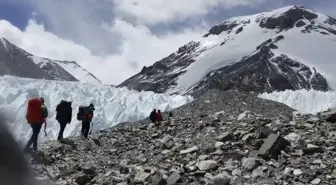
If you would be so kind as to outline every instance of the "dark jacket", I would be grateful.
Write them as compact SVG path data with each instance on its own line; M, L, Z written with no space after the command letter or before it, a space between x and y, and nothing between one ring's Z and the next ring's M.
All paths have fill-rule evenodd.
M150 115L150 120L152 121L156 121L157 117L157 115L156 111L153 110Z
M56 120L61 123L70 123L72 118L72 111L71 102L69 102L62 100L58 106L56 108Z

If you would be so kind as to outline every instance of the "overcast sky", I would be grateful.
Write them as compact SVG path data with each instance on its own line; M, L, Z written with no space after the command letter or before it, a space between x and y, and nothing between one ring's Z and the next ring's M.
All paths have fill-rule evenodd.
M74 60L107 84L118 84L129 77L139 72L144 65L148 66L177 50L181 46L194 39L198 39L214 25L234 16L253 14L278 8L289 5L298 4L317 11L336 17L336 0L0 0L0 36L7 39L31 53L39 56L62 60Z

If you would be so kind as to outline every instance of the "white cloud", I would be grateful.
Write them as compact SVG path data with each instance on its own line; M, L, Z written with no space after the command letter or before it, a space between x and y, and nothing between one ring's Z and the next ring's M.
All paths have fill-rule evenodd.
M43 24L39 24L32 18L26 28L22 31L17 28L6 21L0 21L0 36L5 38L22 48L35 55L62 60L74 60L87 69L100 79L107 84L118 84L129 77L139 72L144 65L150 65L175 51L181 46L192 40L200 38L209 28L207 25L201 24L176 32L172 32L167 30L159 35L154 34L150 28L150 24L176 22L176 19L183 20L189 18L193 18L207 14L216 6L222 6L228 8L240 5L250 5L265 0L237 0L233 1L229 0L169 0L155 0L141 1L135 0L131 1L127 0L104 0L100 1L92 0L73 0L69 1L63 0L28 0L36 9L34 17L43 16L45 24L47 22L48 30ZM138 6L128 6L132 4L137 4ZM200 17L198 23L203 20ZM136 21L133 20L137 17Z
M72 41L63 39L45 30L43 26L38 24L31 19L25 30L21 31L17 28L6 21L0 21L0 35L22 48L38 56L47 57L63 60L74 60L90 71L105 83L110 84L118 84L135 73L139 72L143 65L149 65L176 50L178 45L179 47L189 41L199 37L204 30L186 30L178 34L167 34L161 37L153 35L147 27L143 26L134 26L122 20L116 20L114 25L111 26L111 31L120 32L123 42L120 53L100 56L93 55L91 51L82 45L77 44ZM140 65L134 65L135 63Z
M266 0L144 0L113 0L115 7L116 5L115 11L118 15L123 18L127 18L130 20L134 19L137 23L150 24L155 24L165 22L170 22L178 20L184 20L191 17L198 17L206 15L216 7L222 7L228 9L238 6L242 6L253 5L261 3Z

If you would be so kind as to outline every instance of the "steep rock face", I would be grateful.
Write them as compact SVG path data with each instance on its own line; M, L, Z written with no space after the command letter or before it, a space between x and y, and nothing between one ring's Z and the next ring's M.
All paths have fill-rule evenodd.
M310 21L317 18L319 16L318 15L309 11L308 11L302 7L294 6L293 8L284 13L277 17L268 17L261 19L259 23L260 27L270 29L275 29L275 28L279 29L279 31L285 30L293 28L296 23L300 20L305 19Z
M249 16L235 17L213 27L199 41L193 41L182 47L178 51L148 67L144 67L141 72L121 83L118 87L126 86L130 89L152 91L160 93L196 93L205 92L209 89L234 89L246 91L266 92L289 89L293 90L302 89L314 89L324 91L331 89L327 76L332 76L334 73L328 65L320 65L321 61L326 62L332 62L336 56L334 50L336 48L332 40L336 40L336 19L298 6L290 6L271 11ZM314 46L318 44L318 49Z
M220 89L225 90L236 89L242 91L267 92L277 91L303 89L314 89L324 91L330 90L329 89L326 79L319 73L317 73L315 69L311 70L308 66L302 64L289 58L285 55L275 56L271 51L270 47L264 46L255 54L247 58L242 59L241 61L224 67L211 72L196 85L191 91L194 92L211 89Z
M126 86L132 89L148 91L152 91L160 93L166 92L167 88L172 87L176 85L176 79L185 72L186 68L195 61L194 57L196 57L204 50L197 51L200 45L200 42L191 42L179 48L178 51L148 67L144 66L141 72L128 79L116 87L121 87Z

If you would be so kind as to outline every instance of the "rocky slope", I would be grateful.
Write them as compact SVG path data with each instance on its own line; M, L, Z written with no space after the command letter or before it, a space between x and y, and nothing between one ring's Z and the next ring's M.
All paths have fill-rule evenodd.
M336 184L336 163L333 159L335 155L335 125L325 121L329 115L312 116L308 115L292 115L292 109L282 104L257 98L250 94L238 95L236 99L228 99L229 92L223 93L216 91L207 94L201 99L183 107L173 119L164 122L158 127L151 124L143 124L123 125L91 135L89 139L71 138L63 140L62 144L51 141L40 146L41 150L35 155L27 156L40 182L52 184L96 184L101 185L116 184L120 185L135 184L171 185L176 184L192 184L196 185L207 184L221 185L232 184ZM237 102L237 109L232 106L226 106ZM204 112L197 111L203 108Z
M211 89L236 89L242 91L269 92L288 89L294 90L301 89L314 89L324 91L329 90L331 81L326 76L334 76L333 70L329 69L335 57L335 45L331 42L336 39L336 19L298 6L290 6L259 14L232 18L211 28L207 34L200 40L191 42L181 47L174 53L148 67L144 67L140 72L119 85L138 90L148 90L160 93L166 92L175 93L193 93Z

